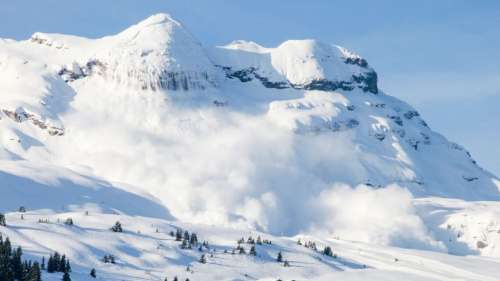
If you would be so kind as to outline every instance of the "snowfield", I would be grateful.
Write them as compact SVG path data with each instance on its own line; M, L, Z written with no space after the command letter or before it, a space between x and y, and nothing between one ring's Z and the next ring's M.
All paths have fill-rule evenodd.
M175 275L181 280L267 280L462 280L496 280L500 279L500 260L477 256L455 256L437 252L405 249L330 238L324 239L310 236L282 237L247 229L226 228L210 225L194 225L144 217L84 212L54 213L48 210L23 213L24 219L20 219L21 213L8 213L9 227L0 229L5 234L24 247L30 258L41 260L41 256L47 257L54 251L64 254L71 260L73 280L96 280L89 276L90 269L95 268L99 280L162 280L166 277L172 281ZM209 242L208 248L180 249L180 243L168 233L178 228L197 233L198 239ZM256 240L259 235L263 239L271 240L272 244L256 245L257 256L248 255L251 244L243 243L247 254L231 253L240 238L246 239L251 236ZM125 229L123 233L111 232L110 227L119 220ZM287 268L275 260L279 251L290 264ZM317 244L317 251L298 244L299 238L302 244L311 240ZM60 280L61 273L43 274L45 280ZM334 257L325 256L321 252L327 245L333 249ZM102 262L104 255L114 255L116 264ZM71 226L65 225L64 221L71 217L76 225ZM204 265L198 261L203 253L208 257ZM38 223L39 219L48 220L48 223Z
M7 225L0 232L22 247L28 257L37 260L55 251L66 254L73 264L72 280L93 280L88 273L95 267L99 280L171 280L177 275L180 280L433 280L500 280L500 179L479 166L466 149L433 131L416 109L378 89L377 74L365 59L345 48L314 40L289 40L273 48L242 40L215 47L205 46L178 22L165 14L157 14L115 35L94 40L70 35L37 33L24 42L0 38L0 213L6 213ZM169 233L180 229L196 232L210 247L183 250ZM232 253L238 239L249 236L272 240L272 244L256 245L257 256L249 255L251 244L243 244L246 254ZM124 233L114 233L108 229L118 220L124 225ZM297 240L316 242L317 251L297 244ZM290 267L274 261L281 250ZM102 263L104 255L116 256L116 264ZM327 245L333 248L334 258L320 253ZM44 273L44 280L59 280L61 275ZM70 216L76 222L72 227L63 223ZM22 205L29 210L25 213L16 212ZM208 261L204 264L198 261L203 253Z

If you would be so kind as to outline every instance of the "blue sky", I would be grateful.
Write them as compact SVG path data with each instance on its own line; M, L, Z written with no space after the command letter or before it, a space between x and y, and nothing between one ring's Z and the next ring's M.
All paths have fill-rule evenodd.
M198 38L206 45L224 44L236 39L252 40L266 46L274 46L287 39L314 38L344 46L360 54L367 59L379 74L381 89L408 102L421 112L432 128L468 148L481 165L500 176L500 60L500 1L466 1L460 0L420 1L382 1L286 0L254 0L250 1L232 0L88 0L84 1L32 0L0 0L0 37L26 39L35 31L65 33L96 37L115 33L154 13L166 12L182 22Z

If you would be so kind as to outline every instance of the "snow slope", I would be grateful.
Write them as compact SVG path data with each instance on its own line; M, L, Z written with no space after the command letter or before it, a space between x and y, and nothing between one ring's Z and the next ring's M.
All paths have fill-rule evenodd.
M9 236L17 245L21 244L31 259L41 260L42 255L46 257L54 251L64 254L70 259L72 267L72 280L96 280L89 276L90 268L96 268L98 280L162 280L166 277L172 281L175 275L181 280L260 280L362 280L468 280L492 281L500 279L500 261L478 256L451 256L442 253L403 249L334 239L321 239L309 236L281 237L255 231L204 225L192 225L142 217L79 212L59 213L27 211L22 221L19 213L9 213L6 219L10 222L8 228L0 227L1 232ZM201 251L197 249L180 249L180 243L168 234L178 228L197 233L200 240L209 241L209 248L203 247ZM271 240L272 244L256 245L257 256L232 252L241 237L250 237ZM124 227L124 233L114 233L109 229L118 219ZM284 259L290 261L290 267L285 267L274 260L281 250ZM297 244L298 239L302 242L311 241L316 243L317 251ZM320 253L325 246L331 246L336 257L329 257ZM117 264L103 263L102 259L104 255L114 255ZM44 280L60 280L60 273L49 274L43 273ZM73 218L75 225L69 226L62 223L69 217ZM203 253L207 256L207 264L201 264L198 260ZM248 254L251 244L242 244ZM48 223L37 223L38 219L48 220ZM189 264L190 270L185 270Z
M84 230L69 230L61 225L36 225L52 235L78 236L78 244L88 235L94 240L110 238L99 230L105 226L80 215L86 209L108 225L114 219L127 220L129 225L148 225L154 219L168 219L162 225L190 223L208 233L203 225L210 224L217 228L217 236L229 237L230 229L262 232L288 245L291 235L310 235L316 239L341 238L334 247L357 247L344 240L355 240L374 251L371 256L377 259L385 253L407 253L414 262L415 256L428 255L433 264L449 258L449 272L463 262L481 270L462 272L465 280L485 280L496 275L481 271L491 265L486 258L452 257L442 253L499 257L497 227L500 180L477 164L466 149L433 131L416 110L404 102L385 94L377 85L377 74L367 61L347 49L315 40L289 40L274 48L263 47L254 42L236 41L226 46L205 47L179 23L166 14L157 14L115 35L94 39L66 35L36 33L26 41L0 40L0 212L11 212L24 205L36 216L48 211L52 219L70 212L81 221ZM135 261L145 249L131 249L133 256L119 269L109 269L111 275L126 269L130 281L147 267L151 271L173 264L176 271L189 262L173 247L166 252L175 258L159 261L156 255ZM293 248L307 266L287 274L320 278L331 268L350 269L340 275L357 280L372 269L359 270L359 263L327 265L311 262L311 257ZM392 263L381 261L374 266L374 274L384 280L391 278L454 278L439 265L426 270L439 273L425 275L413 265L397 274ZM95 264L106 244L90 249L83 246L73 249L72 258L86 270ZM35 236L14 232L28 221L16 221L16 215L12 214L14 228L1 229L27 245L38 243ZM118 244L137 239L137 243L156 244L153 238L130 234L108 248L120 255L130 252ZM236 262L230 259L230 271L222 278L242 278ZM255 278L274 278L282 272L281 267L271 266L270 271ZM351 260L369 261L352 252ZM248 267L261 268L260 262L248 262ZM56 247L60 238L54 238L50 250ZM30 252L35 253L42 250L34 247ZM390 246L420 250L404 250Z

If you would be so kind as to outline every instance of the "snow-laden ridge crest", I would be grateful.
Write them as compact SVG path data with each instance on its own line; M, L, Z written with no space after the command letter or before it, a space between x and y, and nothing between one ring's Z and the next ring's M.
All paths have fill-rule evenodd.
M253 42L236 41L226 46L221 47L214 51L215 61L223 68L228 78L235 79L246 82L256 79L261 81L263 85L269 88L276 88L280 89L287 88L330 91L341 90L349 91L358 88L374 94L378 94L377 75L364 59L342 47L331 45L315 40L309 39L305 40L287 40L275 48L265 48Z

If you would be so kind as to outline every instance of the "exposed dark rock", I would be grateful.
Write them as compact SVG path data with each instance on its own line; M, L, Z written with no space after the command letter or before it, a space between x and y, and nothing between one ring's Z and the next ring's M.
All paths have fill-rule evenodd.
M472 176L462 176L463 179L469 182L475 181L479 179L478 177Z
M84 78L94 73L98 73L98 74L102 75L106 69L106 65L98 60L91 60L86 63L83 67L75 63L72 66L72 70L65 67L61 69L58 73L62 78L66 82L71 82L80 79Z
M359 121L355 119L349 119L345 122L345 126L350 129L357 127L359 125Z
M367 68L368 67L368 63L365 59L358 57L349 57L344 60L344 62L347 64L357 65L363 68Z
M53 136L60 136L64 135L64 130L65 129L52 126L50 126L46 123L37 118L35 115L22 111L18 111L2 110L3 113L12 120L16 122L21 123L27 121L29 121L34 125L43 130L47 130L48 133Z
M352 78L354 82L358 83L358 88L362 89L365 92L369 92L374 94L378 94L378 77L376 72L374 71L369 71L371 72L367 72L362 75L353 75Z
M403 122L401 118L402 117L396 116L389 116L391 115L387 116L397 124L397 125L402 126L403 126Z
M407 140L407 142L413 149L417 151L418 150L418 146L420 142L420 141L413 138L411 138Z
M230 79L237 79L244 83L249 82L255 79L259 80L265 88L283 89L291 87L297 89L329 91L341 90L350 91L357 87L361 89L365 92L370 92L376 94L378 93L377 80L377 74L373 71L365 73L361 75L353 75L351 81L332 81L325 79L314 80L306 84L292 84L288 81L271 81L266 77L260 75L255 67L251 67L239 70L234 70L230 67L217 65L225 72L226 77Z
M376 133L375 134L374 132L373 137L375 137L377 140L382 141L385 139L386 135L384 133L378 132Z
M223 107L227 106L228 102L226 101L222 101L214 100L213 103L216 107Z
M417 117L421 115L416 111L411 110L413 111L408 111L402 115L405 117L405 118L410 120L414 117Z
M405 130L403 129L395 129L392 131L400 137L400 138L404 138L406 134Z
M320 79L322 80L315 80L310 82L310 83L304 85L300 85L296 84L291 86L296 89L314 90L325 91L334 91L339 89L347 91L350 91L354 89L354 86L352 86L352 82L340 81L331 81L324 79Z

